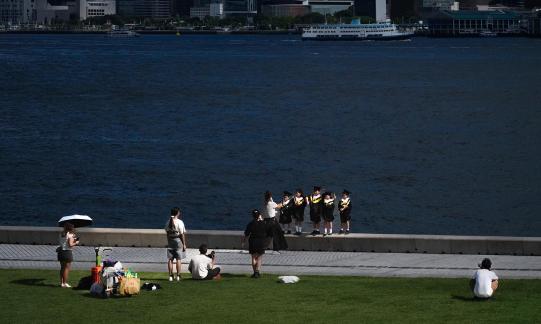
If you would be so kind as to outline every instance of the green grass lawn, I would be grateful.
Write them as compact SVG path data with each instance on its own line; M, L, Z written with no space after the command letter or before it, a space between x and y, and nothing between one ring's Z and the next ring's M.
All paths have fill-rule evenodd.
M277 284L277 276L265 275L260 279L252 279L247 275L225 275L221 281L209 281L201 282L185 279L180 282L167 282L165 273L141 273L142 282L149 281L160 283L164 289L153 292L142 291L139 296L123 298L99 299L90 296L86 290L63 289L57 286L57 272L41 270L0 270L0 323L58 322L85 323L153 322L202 323L307 323L418 322L494 322L541 323L541 280L503 280L494 299L486 301L472 300L466 279L417 279L303 276L299 283L291 285ZM73 271L69 281L74 284L89 272Z

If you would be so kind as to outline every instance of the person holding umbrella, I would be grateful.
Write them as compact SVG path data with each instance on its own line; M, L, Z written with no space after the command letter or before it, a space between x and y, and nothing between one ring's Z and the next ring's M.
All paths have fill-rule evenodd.
M79 244L79 241L75 234L74 228L73 224L69 222L65 222L63 225L63 230L59 238L59 245L60 245L57 249L57 258L61 265L60 272L61 288L71 288L67 281L68 281L69 272L71 268L71 264L73 260L73 256L72 251L73 247Z
M69 273L73 259L72 248L79 244L79 240L75 233L75 227L83 227L92 225L93 221L89 216L74 214L76 215L64 216L58 222L58 226L63 228L63 230L59 237L59 246L57 249L57 258L60 263L61 267L60 271L61 287L66 288L72 288L67 282Z

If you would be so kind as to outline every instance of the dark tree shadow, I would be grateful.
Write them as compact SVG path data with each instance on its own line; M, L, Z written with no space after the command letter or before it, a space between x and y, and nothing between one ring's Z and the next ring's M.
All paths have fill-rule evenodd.
M35 278L31 279L20 279L11 281L10 283L21 285L31 286L50 287L60 287L60 285L45 283L45 279L41 278Z

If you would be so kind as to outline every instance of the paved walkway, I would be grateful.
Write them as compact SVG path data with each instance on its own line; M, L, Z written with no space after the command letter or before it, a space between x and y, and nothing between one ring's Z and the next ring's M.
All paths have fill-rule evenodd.
M278 253L269 251L263 258L263 272L269 273L293 275L313 274L322 275L340 275L394 277L470 277L478 264L485 256L481 255L419 254L343 252L321 252L287 251ZM56 258L55 246L37 245L22 245L0 244L0 268L43 269L58 269ZM129 267L138 272L143 271L166 272L166 250L162 248L144 248L114 247L109 258L121 261L125 267ZM494 269L501 278L534 278L541 279L541 257L525 256L488 255L493 262ZM216 250L217 261L225 273L251 273L250 257L247 251L229 250ZM95 255L93 247L79 247L75 248L73 269L89 269L94 265ZM198 251L190 248L183 264L188 262ZM182 269L187 272L187 266Z

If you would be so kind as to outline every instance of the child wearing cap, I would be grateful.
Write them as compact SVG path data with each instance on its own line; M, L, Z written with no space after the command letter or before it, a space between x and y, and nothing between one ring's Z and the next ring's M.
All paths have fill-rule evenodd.
M293 199L291 199L292 195L290 192L284 190L282 203L282 207L280 210L279 222L283 233L291 234L291 229L290 227L292 222L293 204Z
M295 197L293 199L293 217L295 220L295 235L301 235L302 233L302 224L304 220L304 213L307 202L303 192L302 189L297 189L295 193Z
M323 236L330 235L332 235L332 222L334 221L334 217L335 199L336 197L334 193L329 192L325 192L323 196L323 210L324 228L324 232Z
M314 185L313 192L306 200L310 208L310 219L313 225L313 230L311 234L315 236L316 235L320 234L320 224L322 216L323 204L323 200L321 194L321 187Z
M349 234L350 232L350 228L351 212L352 206L350 198L350 193L348 190L344 190L342 194L342 197L339 203L339 209L341 225L341 230L340 228L339 234Z

